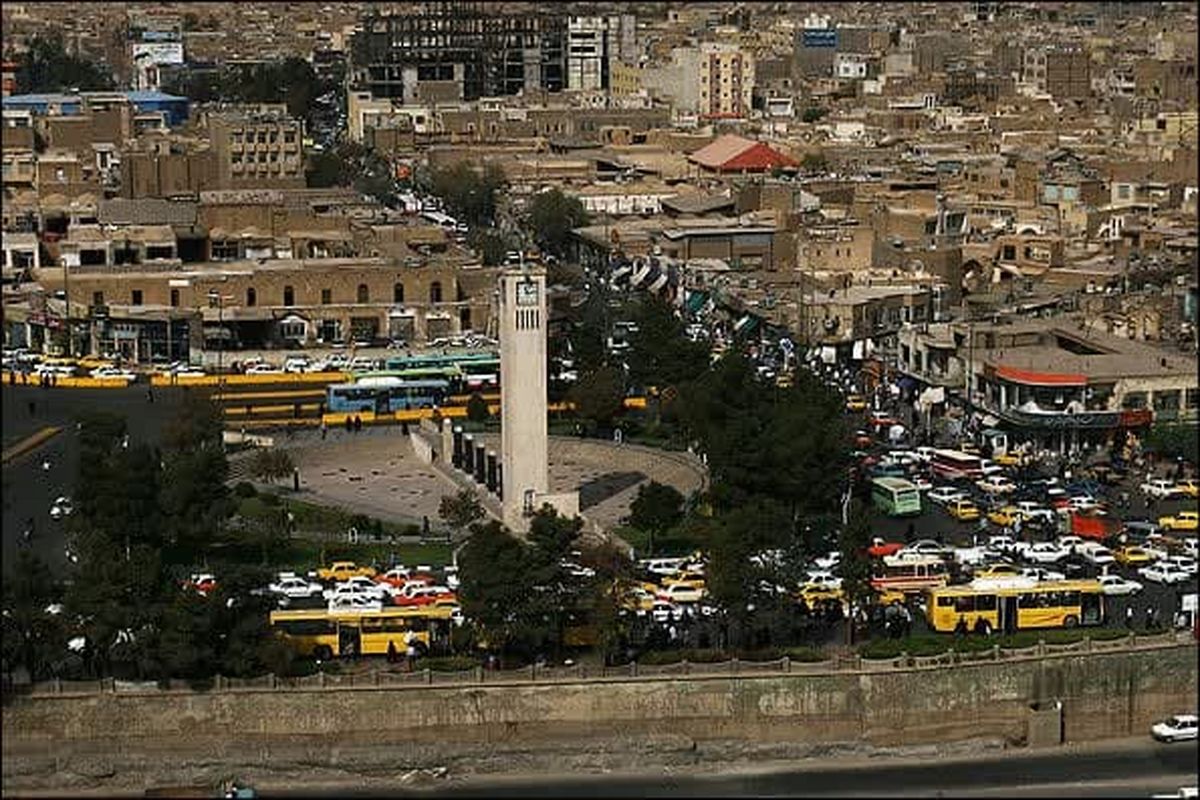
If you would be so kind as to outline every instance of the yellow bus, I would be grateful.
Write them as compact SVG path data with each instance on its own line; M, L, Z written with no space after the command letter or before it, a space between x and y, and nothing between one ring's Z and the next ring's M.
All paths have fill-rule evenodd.
M275 611L270 613L270 626L273 632L302 655L324 660L345 655L385 655L391 643L398 654L405 655L410 639L421 655L445 650L449 643L453 608L448 606L409 607L399 607L365 610L330 611L323 609L300 609Z
M995 631L1012 632L1021 630L1059 627L1070 628L1082 625L1100 625L1103 621L1103 595L1100 583L1093 580L1076 580L984 586L967 584L932 589L927 592L926 616L930 629L940 632L953 632L963 622L967 630L988 633Z

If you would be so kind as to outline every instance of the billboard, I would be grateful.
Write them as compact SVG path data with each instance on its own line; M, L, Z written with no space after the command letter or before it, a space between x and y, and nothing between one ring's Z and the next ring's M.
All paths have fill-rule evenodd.
M143 66L153 64L184 64L183 42L141 42L132 44L132 58L135 65Z
M804 48L836 48L838 40L837 29L807 29L802 31L802 43Z

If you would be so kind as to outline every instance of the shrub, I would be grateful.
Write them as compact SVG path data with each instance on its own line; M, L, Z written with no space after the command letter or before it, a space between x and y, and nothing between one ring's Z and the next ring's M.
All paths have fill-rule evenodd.
M476 659L466 656L448 656L446 657L434 657L426 658L417 662L417 666L438 672L459 672L473 669L480 664Z
M280 500L279 496L272 493L264 492L258 496L264 505L271 506L277 506L280 504Z
M234 486L234 495L240 498L248 498L256 496L257 491L251 482L241 481Z

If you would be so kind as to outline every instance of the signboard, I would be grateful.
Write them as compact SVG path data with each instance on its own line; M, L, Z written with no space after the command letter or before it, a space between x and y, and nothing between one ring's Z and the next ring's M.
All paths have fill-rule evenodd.
M94 305L89 307L89 316L94 319L105 319L109 317L109 309L107 305Z
M179 42L142 42L132 44L132 58L135 65L143 66L151 64L184 64L183 44Z
M814 30L806 30L802 31L802 44L804 48L821 48L832 49L837 48L838 38L836 29L818 29Z

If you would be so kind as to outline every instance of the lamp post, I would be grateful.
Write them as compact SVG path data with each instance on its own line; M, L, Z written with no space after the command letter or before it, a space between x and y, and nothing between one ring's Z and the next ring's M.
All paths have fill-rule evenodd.
M224 334L223 319L223 303L225 299L232 299L228 296L221 295L214 289L209 289L208 296L209 308L216 308L218 311L218 330L220 334ZM225 347L223 335L219 335L220 345L218 352L218 384L223 386L223 352Z

